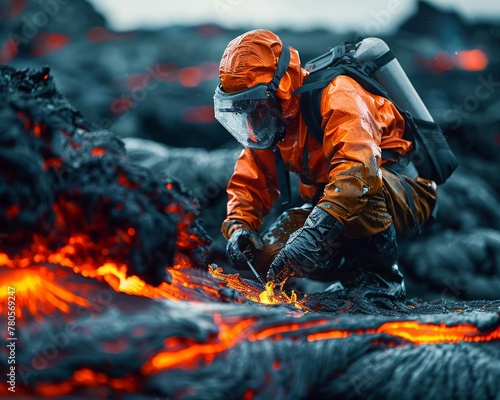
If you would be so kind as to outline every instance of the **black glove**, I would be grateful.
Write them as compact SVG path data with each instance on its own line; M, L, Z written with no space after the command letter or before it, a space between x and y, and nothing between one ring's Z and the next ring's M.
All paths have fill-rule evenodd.
M264 244L259 234L255 231L245 228L241 228L236 230L235 230L229 239L227 244L226 251L227 256L230 261L236 268L241 269L248 268L247 260L252 261L253 259L253 252L255 249L260 250L264 250Z
M291 276L304 277L317 268L318 263L327 259L335 251L331 248L333 242L343 230L343 224L333 217L326 211L320 207L315 206L302 227L292 234L283 248L278 254L271 265L267 275L267 280L281 282Z

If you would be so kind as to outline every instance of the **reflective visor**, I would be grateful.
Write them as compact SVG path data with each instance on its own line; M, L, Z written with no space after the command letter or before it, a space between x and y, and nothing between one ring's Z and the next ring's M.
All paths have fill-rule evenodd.
M224 93L219 86L215 89L214 102L215 117L228 131L237 141L245 147L255 149L264 149L272 147L275 143L276 135L284 129L279 102L269 90L268 85L262 84L258 85L240 92L232 93Z

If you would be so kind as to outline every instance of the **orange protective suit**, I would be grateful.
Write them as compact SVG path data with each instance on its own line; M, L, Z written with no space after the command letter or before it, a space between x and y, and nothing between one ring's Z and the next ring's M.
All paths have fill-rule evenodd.
M413 144L402 138L405 126L404 120L392 103L385 98L368 93L354 80L345 76L336 77L324 90L321 101L322 126L324 131L324 139L321 145L308 132L300 111L300 95L292 96L292 92L301 85L308 73L301 67L298 51L289 46L291 55L289 68L281 80L276 95L281 101L283 117L288 121L285 137L277 146L288 170L307 177L310 184L300 182L300 194L305 202L314 202L344 224L344 237L355 238L367 237L387 229L393 221L398 232L410 229L417 223L423 224L430 216L436 202L436 187L433 182L421 178L413 179L407 177L418 213L414 218L407 204L406 194L399 178L383 166L386 161L381 158L381 149L389 149L404 157ZM272 149L256 150L244 149L236 163L234 171L227 188L228 197L227 216L222 226L222 233L228 239L234 230L242 226L258 231L264 218L280 195L278 188L275 159ZM220 81L225 92L236 92L260 83L270 83L281 52L281 41L274 33L264 30L256 30L235 38L227 47L220 64Z

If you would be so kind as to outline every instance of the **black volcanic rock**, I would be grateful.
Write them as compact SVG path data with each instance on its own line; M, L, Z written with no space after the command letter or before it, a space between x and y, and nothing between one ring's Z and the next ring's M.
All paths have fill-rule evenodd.
M156 286L168 278L164 266L173 265L176 252L182 252L192 259L194 265L205 267L204 255L211 240L196 219L199 212L199 201L178 180L153 173L149 170L127 161L123 142L115 133L101 129L83 117L58 91L48 68L17 70L9 66L0 66L0 224L3 236L0 242L0 251L10 255L18 255L24 249L39 245L56 251L79 237L86 242L79 261L88 257L103 265L109 258L128 265L127 275L135 275ZM106 252L96 251L95 246L106 246Z
M486 225L497 226L498 207L487 183L474 179L474 173L458 174L441 189L450 196L441 212L448 216L421 238L405 238L410 247L405 252L415 272L406 274L442 295L429 301L347 298L329 292L297 294L295 300L267 305L248 300L228 284L229 280L217 279L204 268L206 264L200 255L209 241L198 221L199 204L192 192L176 179L157 174L171 169L199 188L216 182L220 191L213 201L224 197L220 190L237 150L184 149L180 152L155 143L130 142L128 150L117 134L90 121L60 95L48 68L19 70L3 65L0 76L0 223L13 229L1 237L0 280L10 302L15 294L15 339L9 339L4 325L0 342L5 357L0 358L2 370L12 370L7 353L15 348L16 397L21 398L83 399L146 399L169 398L204 399L362 399L448 399L455 396L470 399L496 399L500 390L500 303L494 292L498 281L499 229L481 229ZM154 286L104 272L91 277L88 263L111 271L108 255L154 285L174 253L188 257L169 269L173 281ZM490 296L493 300L466 301L467 296ZM241 281L259 293L264 289L256 283ZM2 312L7 313L7 302L1 302ZM9 388L9 381L1 383L2 390ZM189 136L181 129L182 138Z

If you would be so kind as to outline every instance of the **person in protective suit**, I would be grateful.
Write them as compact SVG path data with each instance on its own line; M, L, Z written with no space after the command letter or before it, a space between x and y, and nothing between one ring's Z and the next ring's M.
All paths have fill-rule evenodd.
M340 277L333 290L342 290L349 295L368 297L382 296L396 300L405 296L404 279L398 268L397 234L424 224L430 217L436 202L436 186L434 182L416 176L416 169L405 158L413 143L402 139L405 125L404 120L392 103L385 98L368 93L355 80L342 75L333 79L323 92L321 99L322 126L324 131L323 144L309 134L300 110L300 96L292 93L305 82L308 72L302 68L298 51L283 44L280 38L271 31L259 29L242 34L229 43L221 59L219 71L220 81L214 96L215 117L243 147L227 187L227 216L222 225L221 231L227 240L227 257L237 269L248 268L246 260L250 260L261 270L267 270L267 279L281 285L290 277L312 277L327 280L333 277ZM299 194L305 203L303 207L286 210L266 232L259 234L264 219L280 196L280 171L282 167L300 176ZM398 156L394 159L382 159L381 153L386 148ZM402 179L407 183L412 199L408 200ZM388 169L389 164L394 169L399 168L399 175ZM414 201L413 212L408 201Z

